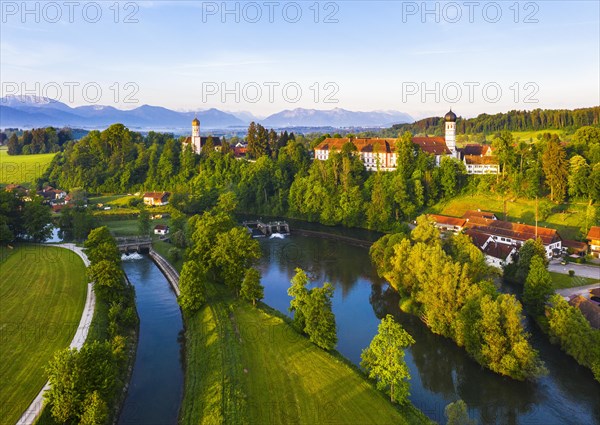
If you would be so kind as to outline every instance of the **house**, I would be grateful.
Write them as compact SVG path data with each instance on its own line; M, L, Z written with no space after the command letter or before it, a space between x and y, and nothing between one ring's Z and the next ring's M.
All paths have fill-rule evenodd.
M169 228L167 225L163 225L159 224L154 227L154 234L160 235L164 235L163 236L169 233Z
M449 231L455 233L460 233L463 229L466 223L466 220L459 218L452 217L443 215L429 214L428 217L434 221L436 226L440 231L445 232Z
M562 246L563 252L572 256L583 257L587 254L588 250L588 243L571 240L563 239Z
M489 240L485 245L482 251L484 253L487 264L496 267L501 268L506 265L512 262L513 258L517 251L517 247L514 245L509 245L498 243L494 241Z
M587 239L589 246L589 251L592 256L596 258L600 258L600 226L592 226L589 231L586 239Z
M500 174L500 166L497 159L491 156L464 155L463 158L463 162L467 171L467 174L472 174L476 175L481 174Z
M28 192L27 188L17 184L9 184L5 186L5 191L10 192L26 193Z
M160 206L168 204L168 200L170 195L169 192L146 192L143 197L144 204L151 206Z

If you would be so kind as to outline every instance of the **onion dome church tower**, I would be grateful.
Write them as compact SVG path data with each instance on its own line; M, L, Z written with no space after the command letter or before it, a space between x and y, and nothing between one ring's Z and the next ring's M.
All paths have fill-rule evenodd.
M451 109L444 117L445 125L445 142L447 147L451 152L453 156L456 156L457 151L456 150L456 122L457 116L453 113Z
M192 130L191 143L194 153L199 154L201 151L202 146L201 145L200 126L200 122L196 117L192 122Z

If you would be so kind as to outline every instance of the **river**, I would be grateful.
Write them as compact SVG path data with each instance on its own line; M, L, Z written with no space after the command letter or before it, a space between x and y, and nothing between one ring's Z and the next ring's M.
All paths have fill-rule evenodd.
M482 424L538 424L542 425L583 424L600 424L600 384L594 381L590 371L580 366L571 358L549 343L546 336L533 326L529 326L534 347L538 350L549 371L548 375L534 382L519 382L495 374L482 368L451 340L432 334L417 317L399 311L397 295L379 278L370 262L367 249L336 241L307 237L292 236L285 239L261 239L263 255L260 266L265 293L264 302L286 313L290 298L286 291L297 266L302 268L320 285L326 280L334 285L333 309L338 327L338 351L355 363L359 363L361 350L368 346L376 332L380 318L391 313L417 341L407 352L406 359L411 375L411 402L438 423L445 423L443 411L447 404L460 398L468 404L471 414Z
M266 303L286 314L289 303L287 289L296 267L302 267L318 285L327 280L335 286L333 306L338 328L338 350L357 365L360 361L360 354L376 333L379 319L390 312L415 339L416 343L406 351L406 360L412 377L410 398L413 404L439 423L445 423L443 411L447 404L460 398L468 404L472 415L482 424L538 424L542 425L583 424L600 424L600 384L593 380L591 372L577 365L575 361L549 342L535 327L531 327L532 341L549 371L548 375L534 382L520 382L502 377L482 368L452 341L432 334L418 318L399 311L397 295L377 276L368 256L368 249L337 241L303 236L291 236L284 239L260 239L263 256L260 263ZM140 340L130 388L119 424L175 424L182 394L183 378L181 359L181 316L174 294L166 280L150 259L144 256L141 260L124 262L124 269L136 289L138 310L140 317ZM352 231L344 231L345 236L353 236ZM329 230L312 226L312 230Z
M135 363L127 396L118 423L122 425L165 425L176 424L183 391L182 336L183 325L180 311L175 294L166 279L149 257L137 255L136 259L123 261L124 270L136 291L136 305L140 320L139 338Z

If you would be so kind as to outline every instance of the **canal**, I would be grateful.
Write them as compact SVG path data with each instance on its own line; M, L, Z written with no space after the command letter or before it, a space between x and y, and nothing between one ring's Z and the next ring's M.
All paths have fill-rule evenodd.
M180 310L174 293L166 279L149 257L134 254L127 260L123 261L123 268L136 292L136 305L140 320L139 338L135 363L127 396L118 423L122 425L165 425L176 424L183 391L182 336L183 325Z

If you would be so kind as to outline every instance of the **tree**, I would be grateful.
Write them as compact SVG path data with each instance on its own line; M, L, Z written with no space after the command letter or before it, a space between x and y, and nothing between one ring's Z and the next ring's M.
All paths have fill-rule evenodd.
M78 351L75 349L64 349L54 354L46 369L51 386L49 390L44 393L44 397L50 402L52 416L61 423L67 422L68 420L77 416L81 408L83 396L80 392L81 368L80 370Z
M150 232L150 215L147 209L145 208L141 208L138 217L138 230L141 236L148 236Z
M189 260L184 263L182 268L179 282L180 290L180 295L178 301L183 310L187 312L196 312L206 301L206 271L195 261Z
M515 157L515 151L512 133L507 130L501 132L497 134L492 144L495 153L499 160L502 165L502 176L504 177L507 170L512 169L514 163Z
M32 239L37 242L41 242L50 237L52 233L52 229L50 225L51 219L51 215L50 208L42 203L40 198L36 198L29 202L25 202L22 215L23 225L26 234Z
M560 144L558 140L552 139L548 142L542 157L542 165L546 180L547 183L551 191L550 196L551 200L559 203L563 201L565 197L567 188L569 162L566 158L566 153L564 149Z
M516 264L516 271L515 278L518 283L524 283L529 273L530 265L534 256L538 256L542 258L546 261L546 251L540 238L534 241L533 239L527 240L521 247L518 252L518 258Z
M477 423L476 419L471 419L468 414L468 409L467 404L462 400L460 399L456 401L447 405L444 410L444 414L447 419L447 425L476 425Z
M8 144L8 155L17 155L21 154L22 148L22 144L20 144L17 136L16 133L12 133L9 139Z
M251 267L256 260L260 258L261 252L258 242L250 236L246 229L240 227L236 227L226 232L217 234L212 251L212 264L219 268L219 273L225 284L238 293L240 289L246 270Z
M409 395L409 384L410 374L404 359L404 349L415 343L411 335L404 330L401 325L396 322L390 314L381 320L378 331L367 349L363 350L361 357L361 366L367 370L369 377L376 380L378 389L389 391L391 401L402 404L406 402Z
M570 196L576 197L580 196L582 197L587 196L589 192L588 188L590 168L585 158L579 155L574 155L569 161L568 192Z
M335 316L332 311L332 304L331 300L334 292L333 286L329 283L325 283L321 288L317 287L310 290L304 308L304 313L306 321L304 331L312 342L325 350L330 350L334 348L337 342L336 325Z
M422 215L417 218L417 226L412 230L410 235L411 239L415 242L421 242L425 244L433 244L440 243L440 236L439 231L436 227L433 220L426 215Z
M98 391L94 391L85 398L83 405L83 413L81 416L80 425L102 425L106 423L108 416L108 408L106 403L99 395Z
M119 263L104 259L93 263L88 268L88 274L90 278L94 283L94 290L97 296L106 300L113 300L117 298L117 294L123 290L125 285L124 280L124 274Z
M529 311L533 316L538 316L544 314L545 305L549 297L553 294L552 279L550 274L546 268L545 259L536 254L531 260L529 272L526 279L523 294L523 300Z
M309 284L309 280L305 272L299 268L295 268L296 274L291 280L291 285L287 292L290 297L291 297L289 311L294 313L293 324L298 331L303 332L306 324L305 307L309 293L309 290L305 287Z
M255 306L257 300L261 300L264 296L264 288L260 282L261 276L260 271L254 268L251 268L246 271L242 284L240 294L242 298L252 302Z

